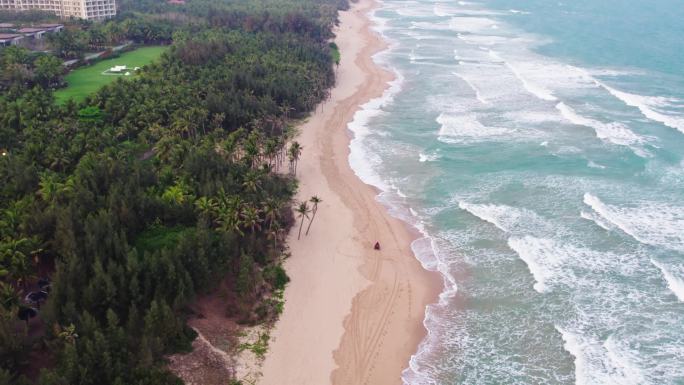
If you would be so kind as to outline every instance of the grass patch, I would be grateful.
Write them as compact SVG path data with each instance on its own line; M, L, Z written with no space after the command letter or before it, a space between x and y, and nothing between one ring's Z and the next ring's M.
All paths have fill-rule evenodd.
M158 225L154 225L141 233L140 233L135 242L134 246L139 253L143 253L146 251L152 251L175 246L180 236L187 232L195 230L193 228L181 226L169 227Z
M70 99L74 99L77 102L84 100L87 96L119 78L130 78L134 75L129 76L115 75L104 75L103 72L117 65L125 65L130 68L139 67L149 64L159 57L168 48L161 46L153 46L139 48L133 51L123 53L118 57L100 61L93 65L76 69L68 74L65 78L68 84L67 88L61 89L55 92L55 98L58 103L63 103Z
M240 351L249 350L256 355L259 359L263 359L268 350L270 336L267 332L265 333L260 333L258 339L253 344L247 343L239 344L238 349Z
M329 45L329 46L331 50L331 54L334 62L338 65L340 64L341 56L341 54L337 45L333 42L332 41Z

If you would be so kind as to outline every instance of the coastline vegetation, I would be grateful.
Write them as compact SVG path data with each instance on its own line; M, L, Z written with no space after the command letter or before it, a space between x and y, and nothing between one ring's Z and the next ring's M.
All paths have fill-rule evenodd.
M282 292L288 278L280 264L286 251L285 234L296 223L290 206L297 184L295 177L302 149L292 138L291 120L301 118L325 98L334 81L334 56L329 43L338 10L347 6L342 0L266 0L255 2L220 0L196 0L182 6L149 0L121 2L122 14L113 21L97 24L86 23L59 37L54 54L35 54L16 47L0 50L0 345L0 384L83 385L146 385L183 383L165 368L165 355L190 349L196 333L184 323L191 314L189 303L223 283L227 288L225 312L246 325L273 321L283 310ZM102 45L128 38L139 44L172 43L156 60L131 79L119 78L82 99L58 104L53 90L64 83L59 59L77 56L96 41L103 30ZM267 348L266 337L250 349L260 352Z
M331 50L331 55L335 64L338 65L340 64L341 56L341 54L338 47L335 42L328 43Z

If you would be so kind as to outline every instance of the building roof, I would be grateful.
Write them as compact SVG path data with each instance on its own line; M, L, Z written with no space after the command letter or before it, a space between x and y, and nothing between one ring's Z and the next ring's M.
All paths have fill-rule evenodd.
M0 28L13 28L17 25L10 23L0 23Z
M10 34L0 33L0 40L12 40L17 38L21 38L23 36L16 34Z
M31 33L44 32L47 31L43 28L36 28L26 27L18 30L19 33Z
M49 29L63 27L65 26L62 24L39 24L34 27L43 28L47 28Z

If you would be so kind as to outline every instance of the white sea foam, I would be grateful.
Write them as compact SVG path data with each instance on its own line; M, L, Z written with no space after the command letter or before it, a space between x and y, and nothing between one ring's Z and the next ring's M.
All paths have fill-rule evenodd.
M661 272L669 288L679 301L684 302L684 279L675 275L671 270L667 268L664 264L653 259L651 259L651 263L658 268Z
M434 13L426 9L422 9L417 7L401 7L393 10L399 15L407 17L416 17L421 18L434 16Z
M522 208L518 208L505 205L485 204L474 204L463 201L459 201L458 205L460 209L464 210L481 219L492 224L501 230L508 233L514 233L523 231L529 228L534 228L538 231L546 230L546 225L545 221L532 211Z
M556 104L556 109L559 110L563 117L574 124L588 127L594 129L597 137L602 140L614 144L628 147L633 150L635 154L641 157L647 157L652 156L646 151L641 146L648 142L645 138L636 134L624 125L617 122L605 123L592 119L581 116L574 110L563 102Z
M595 213L590 213L583 211L581 211L580 215L582 218L593 222L600 227L606 230L612 230L612 226L601 219L602 218Z
M591 168L600 169L604 169L607 167L602 165L590 160L590 161L587 162L587 167Z
M580 148L575 146L559 146L558 148L553 151L551 151L551 154L561 157L567 155L573 155L580 154L584 151Z
M461 79L473 90L478 101L479 101L484 104L488 104L489 103L482 95L480 90L471 82L465 77L459 73L453 72L453 74Z
M438 158L439 160L439 154L434 153L432 154L428 154L420 153L419 156L419 162L423 163L424 162L432 162L437 160Z
M450 23L444 22L429 22L425 21L425 22L412 21L410 24L409 29L413 29L425 31L452 31Z
M660 108L665 107L675 100L668 98L648 96L633 94L618 90L607 85L597 80L596 84L602 87L614 96L624 102L626 105L637 108L644 116L651 120L659 122L667 126L678 130L684 134L684 117L680 115L668 114L658 110Z
M629 277L638 267L638 262L629 256L607 252L603 252L566 243L550 238L527 236L513 236L509 238L508 245L526 264L535 281L533 288L540 293L550 292L555 286L572 287L578 287L580 281L587 281L588 275L599 274L603 272L618 273ZM537 225L533 223L523 225L531 230L536 229Z
M574 334L568 332L561 328L556 326L557 331L560 333L564 342L564 347L575 359L574 363L575 365L575 381L576 385L582 385L586 383L588 368L587 361L583 353L583 349L579 340Z
M565 350L575 358L575 385L582 385L598 384L607 385L635 385L644 383L644 377L641 370L629 359L627 354L618 350L617 346L610 338L603 344L592 338L585 337L575 332L556 326L556 330L560 333L563 340Z
M684 206L673 206L657 202L641 202L633 207L622 207L606 204L597 197L589 193L584 193L584 203L589 206L606 221L612 224L641 243L662 247L673 250L684 251Z
M489 18L480 17L464 16L457 17L452 17L449 22L449 26L451 30L459 32L465 32L472 33L484 31L491 29L495 24L496 26L496 21Z
M493 140L499 139L505 137L509 137L512 132L508 129L499 127L488 127L479 122L475 114L454 115L443 113L438 116L436 120L441 126L438 135L440 141L447 143L468 143L476 141Z
M607 356L610 361L615 364L622 376L626 380L625 384L642 384L646 383L646 379L642 370L636 362L637 361L635 355L639 354L621 346L614 334L611 334L606 340L603 345Z
M503 62L506 67L518 78L521 83L526 90L540 99L548 101L556 101L557 99L552 92L538 85L532 83L525 78L519 69L513 64L505 60L497 53L493 51L490 51L490 55L496 60Z
M479 48L483 46L494 46L496 45L510 43L511 39L503 36L487 35L480 35L459 33L457 35L457 39L464 41L465 43L478 46Z
M403 76L398 71L394 71L396 77L385 91L382 96L371 100L363 105L354 115L353 119L347 126L354 136L349 145L350 148L349 161L351 167L359 178L366 183L374 186L384 191L389 189L387 184L374 168L382 162L378 155L367 149L364 140L370 133L368 126L369 120L382 113L382 108L393 101L395 95L401 90L401 86L403 82Z
M441 17L445 17L450 16L450 14L447 9L446 9L438 4L435 4L433 8L433 12L435 15L436 16Z
M513 237L508 240L509 247L514 250L527 265L536 282L533 287L536 291L541 293L546 292L549 288L549 281L553 280L557 275L559 269L563 264L566 257L565 253L559 252L557 244L553 240L526 236L521 238Z

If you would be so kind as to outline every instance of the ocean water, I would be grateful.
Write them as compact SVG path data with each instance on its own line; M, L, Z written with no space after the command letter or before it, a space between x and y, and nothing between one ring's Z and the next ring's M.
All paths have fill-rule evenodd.
M424 236L412 245L424 267L441 272L446 286L438 302L426 310L425 324L429 333L403 374L405 384L684 384L684 6L680 0L514 0L450 1L384 0L371 16L391 47L375 59L398 75L384 96L368 103L348 126L354 134L349 162L360 177L384 191L378 197L393 213L417 227Z

